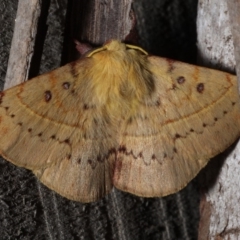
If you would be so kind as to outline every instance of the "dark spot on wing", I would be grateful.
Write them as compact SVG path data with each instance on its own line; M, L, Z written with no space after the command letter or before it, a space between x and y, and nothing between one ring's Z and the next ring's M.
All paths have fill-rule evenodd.
M53 135L52 134L51 139L56 139L56 137L57 136Z
M132 124L133 120L131 116L127 121L127 124Z
M84 110L88 110L89 108L90 107L86 104L84 104L83 107Z
M166 60L168 64L168 72L172 72L175 68L174 63L175 61L171 59L166 59Z
M67 144L70 144L70 140L69 139L65 139L63 142Z
M203 93L204 89L204 84L203 83L199 83L197 86L197 90L199 93Z
M111 148L108 152L108 155L115 154L116 154L116 149L115 148Z
M180 136L177 132L175 135L175 139L182 137L181 136L181 134Z
M62 85L63 89L68 90L70 87L70 83L68 82L64 82Z
M47 102L49 102L51 100L52 96L52 95L51 91L47 90L48 91L45 91L44 95L46 103Z
M96 162L90 159L87 160L89 161L87 161L93 170L96 166Z
M177 81L179 84L183 84L186 80L183 76L179 76L177 79Z
M122 145L119 147L119 152L121 152L125 153L126 151L126 146Z
M178 89L176 88L178 87L174 84L172 84L172 90Z
M160 106L161 104L160 99L158 99L155 103L156 106Z
M99 162L103 162L104 161L103 156L102 158L99 154L97 157L97 161Z

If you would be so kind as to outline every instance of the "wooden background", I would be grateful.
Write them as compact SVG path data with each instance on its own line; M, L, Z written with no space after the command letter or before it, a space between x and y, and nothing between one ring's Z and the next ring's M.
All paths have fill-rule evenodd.
M195 64L198 56L198 64L234 71L235 63L234 48L231 42L238 33L236 13L238 1L229 0L229 6L225 5L223 0L198 1L194 0L150 0L132 1L128 0L94 1L55 0L42 2L38 0L28 1L20 1L17 13L18 1L10 1L0 0L0 54L1 62L0 75L1 85L6 80L6 87L13 85L59 66L77 58L73 39L84 40L96 45L100 45L109 38L125 39L132 43L138 43L150 53ZM97 203L83 204L67 200L56 194L45 187L27 170L18 168L0 158L0 232L3 239L198 239L225 239L238 236L238 214L236 199L240 199L235 192L239 190L237 184L232 186L238 172L233 173L237 165L232 165L234 169L227 170L222 178L220 173L232 163L226 164L225 156L232 151L232 148L211 163L200 174L201 185L206 187L201 192L201 219L199 215L199 206L200 196L196 178L183 190L176 194L163 198L145 199L115 190L109 195ZM222 180L219 185L224 186L227 177L232 177L230 183L233 190L225 195L219 192L218 178ZM213 184L208 184L209 175L213 176ZM11 53L7 71L7 62L11 46ZM217 205L219 198L223 198L222 205ZM231 218L234 214L229 212L229 208L234 209L235 216ZM235 20L228 17L230 11ZM16 24L12 43L14 24ZM230 189L228 185L222 189ZM237 40L234 45L239 46ZM198 233L199 219L200 228Z

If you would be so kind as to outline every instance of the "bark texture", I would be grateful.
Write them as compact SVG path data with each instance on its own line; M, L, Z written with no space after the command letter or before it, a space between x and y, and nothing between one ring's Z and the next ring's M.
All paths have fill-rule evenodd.
M135 14L132 8L133 0L125 0L117 1L119 0L105 1L92 1L84 0L82 1L73 1L71 7L71 15L68 27L68 31L67 35L72 36L68 40L67 50L69 54L68 55L67 60L72 60L77 57L75 47L73 43L73 39L76 39L82 42L86 42L96 46L100 46L110 39L116 39L125 40L128 38L133 43L138 42L134 33L136 34L136 20Z
M201 202L201 215L199 231L199 239L240 239L240 223L239 225L240 213L239 203L240 195L240 170L239 166L240 162L240 144L237 143L224 153L213 160L206 168L202 176L203 183L205 186ZM235 63L235 59L239 61L239 51L237 50L240 43L238 38L240 26L239 16L233 12L239 13L239 1L230 1L218 0L214 0L208 1L204 0L200 0L198 8L198 17L197 22L198 40L199 60L203 65L214 68L234 72L235 66L240 62Z
M28 74L34 49L34 45L37 31L37 26L41 8L41 0L35 0L31 1L19 1L17 15L15 21L15 27L12 42L8 67L4 88L6 89L25 81L28 79Z
M232 35L233 39L234 48L234 52L236 63L236 72L239 77L240 75L240 53L239 49L240 43L240 2L239 0L228 0L227 3L229 13L229 17L231 28ZM240 85L238 80L238 84L239 92L240 94Z

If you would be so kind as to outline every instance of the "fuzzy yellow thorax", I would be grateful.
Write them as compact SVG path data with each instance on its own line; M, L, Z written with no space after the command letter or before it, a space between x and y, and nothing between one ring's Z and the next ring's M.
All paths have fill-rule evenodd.
M143 101L153 91L154 87L152 75L149 69L149 64L147 58L147 53L142 49L131 45L127 45L116 40L112 40L106 44L101 48L95 50L88 55L88 57L92 58L94 62L90 73L94 92L98 98L100 103L106 105L110 111L122 111L126 110L132 112L137 110L140 101Z

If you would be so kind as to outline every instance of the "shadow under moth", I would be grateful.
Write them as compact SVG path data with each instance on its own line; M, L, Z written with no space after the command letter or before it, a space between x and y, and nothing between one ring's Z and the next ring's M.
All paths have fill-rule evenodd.
M237 139L240 134L240 107L236 76L227 73L149 55L141 48L112 40L102 47L90 52L83 58L0 93L0 154L15 165L32 170L42 183L68 199L83 202L95 201L107 194L114 187L142 197L159 197L171 194L183 188L207 163L209 159L223 151Z

